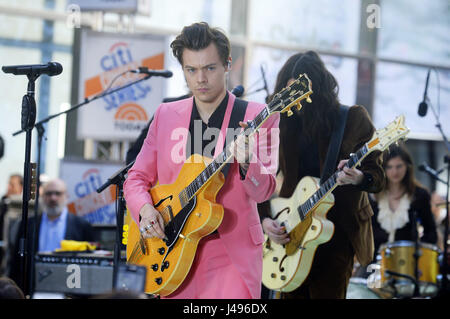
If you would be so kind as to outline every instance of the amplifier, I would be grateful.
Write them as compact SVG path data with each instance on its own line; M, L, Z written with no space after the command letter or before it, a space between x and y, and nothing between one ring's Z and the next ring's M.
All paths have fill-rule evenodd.
M86 295L99 294L112 291L113 286L113 256L104 256L91 253L69 253L38 253L35 257L35 291L40 292L51 292Z

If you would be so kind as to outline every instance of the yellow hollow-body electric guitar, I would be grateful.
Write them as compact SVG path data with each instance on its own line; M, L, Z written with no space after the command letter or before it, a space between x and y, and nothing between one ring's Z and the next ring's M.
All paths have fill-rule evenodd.
M271 211L271 217L285 227L291 241L284 245L273 243L266 234L266 241L264 245L263 262L263 283L267 288L278 291L289 292L299 287L309 274L316 250L319 245L330 240L334 232L334 224L325 217L334 204L334 197L332 192L338 185L336 181L337 171L320 186L318 179L307 176L300 180L291 198L275 198L270 201ZM350 168L356 167L371 152L377 150L383 151L395 142L406 137L409 130L404 124L404 116L399 116L386 127L375 132L371 139L355 153L351 154L346 166Z
M223 152L213 160L203 156L194 154L185 161L175 182L171 184L157 185L149 190L155 207L161 214L164 220L166 240L162 240L158 238L143 239L138 226L134 220L130 220L127 248L127 263L142 265L147 269L145 292L165 296L175 291L187 276L193 261L199 240L218 228L223 218L224 211L222 206L216 202L216 196L224 183L224 175L220 171L232 157L231 147L225 147ZM291 112L292 107L302 108L300 102L305 99L311 103L311 82L305 73L289 86L276 94L274 99L251 121L247 122L251 134L257 131L270 115L277 113Z

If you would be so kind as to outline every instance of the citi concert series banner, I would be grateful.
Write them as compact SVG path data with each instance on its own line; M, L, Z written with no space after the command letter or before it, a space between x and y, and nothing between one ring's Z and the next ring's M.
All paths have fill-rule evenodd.
M164 50L165 44L164 37L129 34L113 34L88 30L83 30L81 36L80 68L79 85L79 101L99 95L107 89L111 90L146 76L142 74L128 72L120 76L124 71L136 69L141 66L157 70L164 68ZM81 139L90 138L97 140L115 141L134 140L149 121L157 107L163 99L167 79L159 77L153 77L91 102L78 110L77 138Z
M84 160L77 160L63 159L60 165L60 178L66 182L68 198L68 208L69 212L81 217L93 224L116 224L116 211L115 207L116 195L116 186L113 184L100 193L95 192L100 187L124 165L118 164Z

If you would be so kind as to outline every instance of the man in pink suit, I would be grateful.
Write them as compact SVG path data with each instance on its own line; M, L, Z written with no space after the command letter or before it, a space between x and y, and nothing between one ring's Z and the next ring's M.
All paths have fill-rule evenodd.
M158 237L165 239L163 218L154 207L148 190L157 184L172 184L176 179L186 158L191 154L201 152L203 156L215 157L223 150L226 134L236 97L226 89L226 76L231 67L230 44L226 36L218 29L209 27L207 23L196 23L184 28L181 33L171 44L174 55L181 64L186 82L193 96L187 99L160 105L156 111L147 136L124 185L125 197L133 218L139 225L144 238ZM189 274L177 290L167 297L172 298L260 298L262 267L262 244L264 239L256 204L270 198L275 189L275 176L278 164L279 130L279 115L275 114L269 117L261 127L258 133L249 137L239 136L234 145L234 159L229 167L224 184L215 199L225 208L223 220L217 231L201 239ZM239 125L245 129L247 120L253 120L266 106L261 104L248 102L244 117ZM210 142L207 133L215 130L221 134Z

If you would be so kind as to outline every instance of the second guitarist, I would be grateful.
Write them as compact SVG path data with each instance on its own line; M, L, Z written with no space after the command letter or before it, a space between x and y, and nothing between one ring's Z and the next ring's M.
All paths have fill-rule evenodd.
M341 186L334 191L335 204L326 216L335 226L334 234L330 241L318 246L309 275L300 287L289 293L283 293L282 298L332 299L345 298L347 285L352 274L354 255L363 266L371 261L374 247L371 220L372 210L369 204L367 192L377 192L381 190L385 180L379 150L369 155L362 163L359 169L344 169L339 173L338 182ZM292 195L299 181L306 176L321 177L335 120L338 116L339 105L338 96L338 84L332 74L327 70L319 56L313 50L305 53L298 53L289 58L278 74L274 92L286 85L300 73L310 74L313 87L313 103L304 105L301 110L288 117L282 113L280 120L280 176L282 180L278 196L287 198ZM375 130L368 113L363 106L353 106L348 110L347 121L337 161L333 171L342 168L351 153L356 151L370 139ZM289 240L283 227L269 217L269 202L264 202L259 206L264 232L276 243L284 244Z
M181 65L185 79L193 97L175 102L162 104L156 111L147 136L124 185L125 197L133 219L140 226L143 238L165 238L163 217L155 208L148 190L158 184L173 184L190 154L199 153L205 157L214 158L222 151L226 134L236 97L226 90L227 75L231 67L230 44L228 39L219 29L211 28L205 23L196 23L184 28L171 45L172 50ZM275 175L278 164L279 132L279 114L267 119L258 135L253 135L254 143L249 139L242 139L234 151L236 159L230 166L224 183L217 193L216 202L224 207L223 219L217 230L201 239L189 273L179 287L167 297L188 299L199 298L260 298L262 274L262 245L264 238L257 210L257 203L267 200L275 190ZM266 105L248 102L243 121L252 120ZM255 153L248 152L249 148L263 154L264 158ZM163 267L176 267L171 263ZM200 210L197 215L207 213Z

